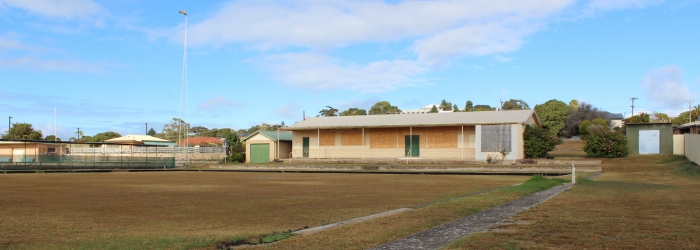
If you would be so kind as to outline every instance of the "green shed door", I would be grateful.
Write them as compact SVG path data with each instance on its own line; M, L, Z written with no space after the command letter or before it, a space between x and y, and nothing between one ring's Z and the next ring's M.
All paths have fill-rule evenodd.
M270 144L252 144L250 145L251 157L251 163L269 163L270 161Z
M409 156L409 152L410 152L410 156L415 157L416 157L420 156L420 151L419 147L420 143L419 135L405 135L405 156Z
M309 156L309 137L303 137L303 156L304 158L308 158Z

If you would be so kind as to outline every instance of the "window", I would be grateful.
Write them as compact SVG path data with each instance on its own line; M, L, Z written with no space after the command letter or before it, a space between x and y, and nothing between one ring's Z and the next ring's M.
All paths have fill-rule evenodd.
M507 152L511 152L511 125L481 125L481 152L498 152L502 151Z
M47 148L47 152L52 154L56 153L56 148Z

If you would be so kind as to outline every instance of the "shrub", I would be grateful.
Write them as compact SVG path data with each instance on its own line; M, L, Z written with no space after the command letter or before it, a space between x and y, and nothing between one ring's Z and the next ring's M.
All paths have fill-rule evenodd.
M591 129L590 131L589 127L593 127L594 130L597 130L602 127L602 128L606 128L608 127L608 123L605 119L597 118L595 119L582 121L579 125L579 131L581 139L586 140L587 136L591 134ZM594 126L597 125L599 126Z
M542 128L537 126L527 125L523 136L524 142L524 152L526 158L541 158L546 156L548 152L552 151L556 146L558 139L555 135L552 135Z
M595 133L588 135L586 141L586 145L584 146L584 150L587 154L588 157L597 158L609 158L624 157L628 155L628 151L626 137L623 133L606 129L602 129L598 130L595 130Z

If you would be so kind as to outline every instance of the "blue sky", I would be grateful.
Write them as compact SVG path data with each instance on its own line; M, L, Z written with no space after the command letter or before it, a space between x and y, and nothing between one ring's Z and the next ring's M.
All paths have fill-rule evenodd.
M196 126L239 129L262 123L290 125L302 119L302 111L313 117L327 105L343 110L353 107L368 109L374 102L386 100L402 109L414 109L446 100L463 107L468 99L476 104L499 105L499 100L521 99L533 106L554 98L567 102L573 99L590 103L603 110L630 115L631 97L636 97L635 112L664 112L674 116L687 109L689 99L700 104L700 49L700 1L627 0L436 1L310 0L284 1L186 1L0 0L0 120L13 116L12 122L32 123L46 135L54 134L54 107L58 136L65 139L73 136L78 127L87 135L110 131L126 134L145 134L145 123L159 131L173 118L180 116L185 17L177 12L183 8L188 14L188 76L187 121ZM7 131L7 123L0 122L0 131Z

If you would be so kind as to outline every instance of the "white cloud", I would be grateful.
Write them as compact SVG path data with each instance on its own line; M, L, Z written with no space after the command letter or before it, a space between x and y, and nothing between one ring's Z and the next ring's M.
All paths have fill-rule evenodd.
M363 64L345 63L317 53L288 53L269 56L265 59L261 66L271 71L274 79L279 81L286 85L317 90L344 89L367 93L388 91L403 86L411 85L419 81L415 77L428 70L409 60L379 61Z
M40 71L80 72L87 73L106 73L108 68L116 66L116 64L104 63L95 63L74 59L52 59L38 58L34 56L19 56L21 57L7 58L0 58L0 67L25 70Z
M240 104L226 98L222 95L217 97L209 99L199 104L198 107L199 110L210 110L225 109L237 106Z
M28 12L51 18L71 19L80 18L87 18L100 13L104 10L102 6L90 0L63 0L59 1L53 0L0 0L0 8L5 7L10 7L22 9Z
M671 108L682 105L688 100L692 99L694 95L689 91L687 86L682 81L682 72L680 68L676 66L665 66L660 68L650 70L642 79L642 88L647 92L647 97L656 103L656 104Z
M638 8L642 8L654 5L657 5L664 2L664 0L594 0L589 3L587 7L589 11L596 12L617 10L621 9Z

